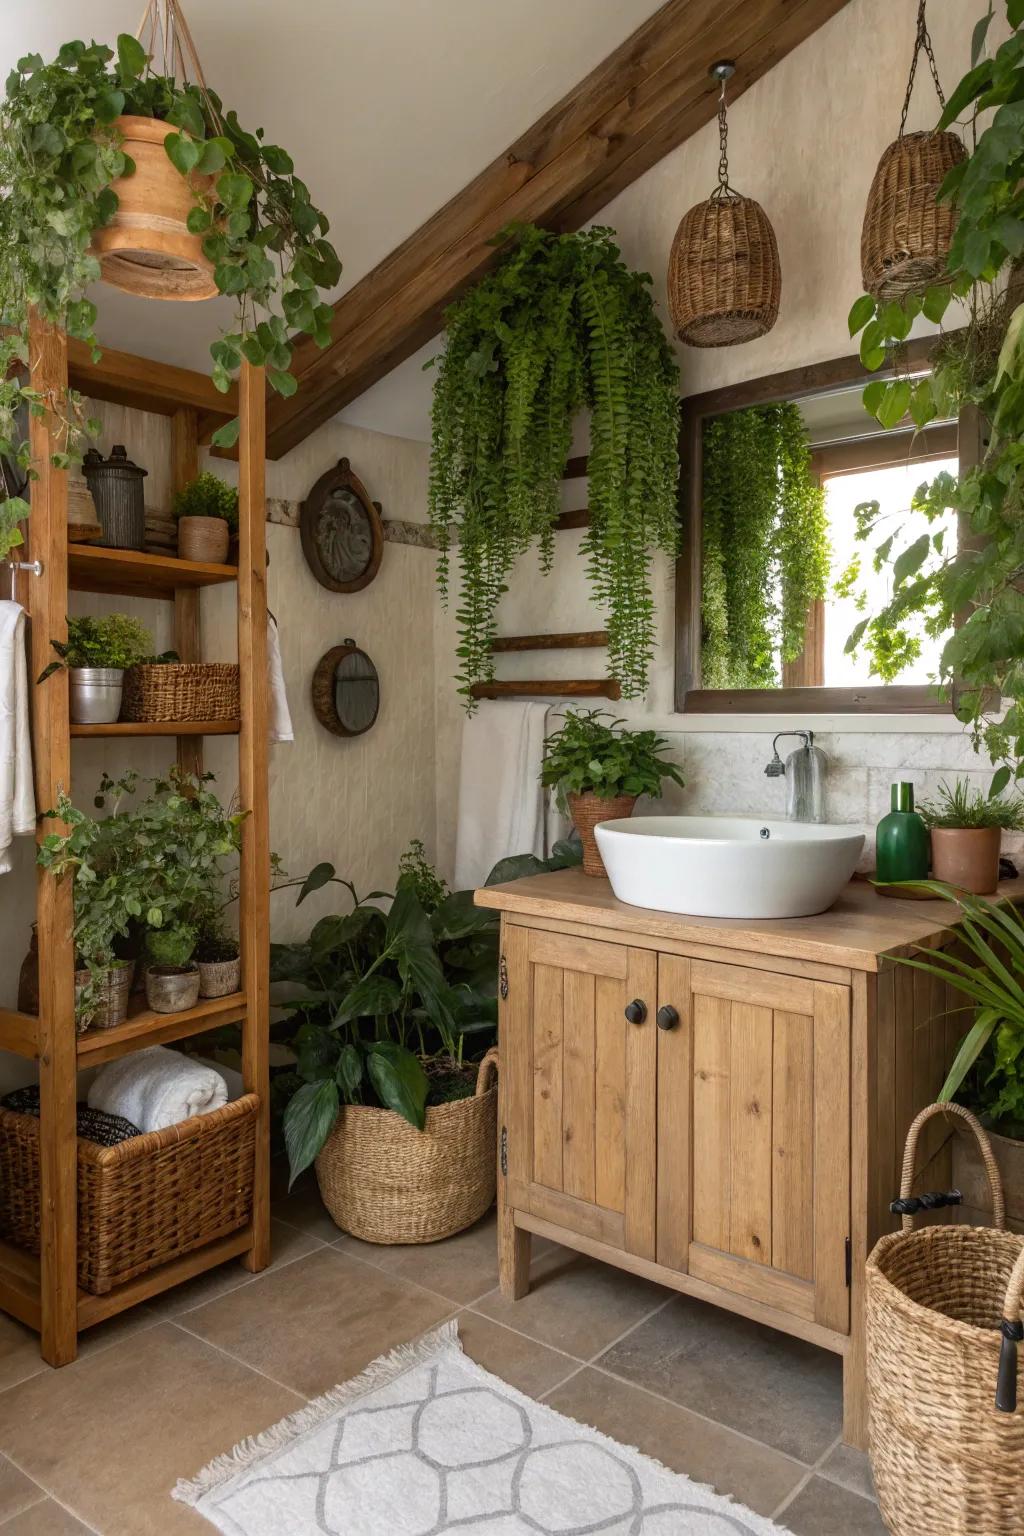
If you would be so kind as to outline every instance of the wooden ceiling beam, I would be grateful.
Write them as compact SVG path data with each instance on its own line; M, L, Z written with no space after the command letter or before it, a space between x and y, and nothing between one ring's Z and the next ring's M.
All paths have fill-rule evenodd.
M440 331L446 306L490 268L498 254L492 239L508 222L528 220L559 231L576 229L659 160L715 116L717 91L707 72L716 58L733 58L738 70L729 87L732 101L839 10L848 0L669 0L647 22L485 170L335 303L331 345L322 351L304 337L294 350L299 389L290 400L274 396L268 406L268 457L279 458ZM708 190L714 182L714 164L708 164Z
M194 407L214 426L231 419L238 412L237 385L226 394L219 394L208 376L192 370L106 347L97 362L92 360L90 348L79 340L68 338L68 368L70 385L89 397L172 416L181 407Z

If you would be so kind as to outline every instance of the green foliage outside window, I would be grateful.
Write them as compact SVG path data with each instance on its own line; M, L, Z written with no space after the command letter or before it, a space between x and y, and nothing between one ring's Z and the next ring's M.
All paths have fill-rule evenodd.
M829 543L823 491L810 468L807 434L797 404L787 402L731 412L706 421L703 438L702 525L702 683L705 688L771 688L779 685L779 661L792 662L803 652L808 611L812 602L824 597L829 573Z
M552 563L561 476L569 455L574 417L587 408L591 419L588 498L590 521L581 546L596 603L607 613L609 666L628 698L644 693L654 643L650 567L652 549L677 550L678 369L650 298L650 277L626 267L608 229L594 228L561 237L527 225L495 269L446 312L446 339L434 391L429 502L432 526L439 546L439 586L447 599L451 544L458 541L462 580L458 606L460 691L469 698L472 683L492 677L496 608L516 560L536 541L546 570Z

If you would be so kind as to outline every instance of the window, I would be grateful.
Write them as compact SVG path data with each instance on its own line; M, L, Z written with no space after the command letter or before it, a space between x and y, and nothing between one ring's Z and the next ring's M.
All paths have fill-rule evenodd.
M934 684L942 642L922 635L920 653L895 685L870 678L868 658L845 653L847 639L860 617L853 593L866 591L868 612L876 611L888 593L889 571L873 572L871 552L877 540L857 542L854 507L877 499L882 512L906 526L913 491L940 470L959 471L960 437L957 422L936 423L923 432L883 430L870 421L860 400L865 376L857 358L847 358L713 392L683 402L683 546L676 582L676 709L689 712L764 713L788 709L830 712L950 712L950 702ZM800 462L794 482L804 505L792 513L793 497L784 485L790 475L795 418ZM763 441L780 432L790 445L780 455L777 476ZM802 554L823 532L830 547L826 563L808 561ZM931 339L909 343L910 365L923 372ZM861 574L849 594L835 584L859 553ZM824 595L808 599L809 581ZM767 505L773 493L778 503L775 514ZM946 534L951 545L956 537L955 525ZM753 483L749 464L758 461ZM801 534L803 516L811 533Z

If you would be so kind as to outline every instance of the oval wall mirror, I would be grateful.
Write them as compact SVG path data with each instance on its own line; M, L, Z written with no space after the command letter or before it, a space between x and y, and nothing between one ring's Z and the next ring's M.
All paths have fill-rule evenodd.
M362 483L352 472L348 458L342 458L335 467L318 480L301 506L299 526L303 550L311 570L319 583L332 591L350 593L365 587L376 575L380 565L384 539L379 504L371 501Z
M332 648L319 661L314 673L312 688L314 710L320 723L333 734L344 737L354 737L363 734L374 725L379 711L380 699L379 675L372 660L352 639L347 639L343 644Z

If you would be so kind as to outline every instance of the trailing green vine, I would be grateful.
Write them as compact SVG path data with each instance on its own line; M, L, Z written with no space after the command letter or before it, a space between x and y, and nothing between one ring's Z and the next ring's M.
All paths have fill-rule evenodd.
M528 225L514 230L515 242L494 271L447 311L445 345L434 390L429 505L439 550L438 583L447 601L452 543L457 537L461 582L457 619L460 692L470 698L472 683L492 677L497 606L515 562L536 540L545 571L552 562L560 480L571 447L573 419L584 408L591 412L588 500L591 520L581 545L596 602L607 612L610 669L628 698L643 694L653 649L652 549L677 552L678 369L649 295L650 278L626 267L608 229L596 228L560 237Z
M812 602L824 596L829 574L829 544L823 492L810 470L807 436L798 408L793 402L735 411L706 421L703 435L702 680L706 688L771 688L779 685L779 662L794 661L804 649L807 613Z

